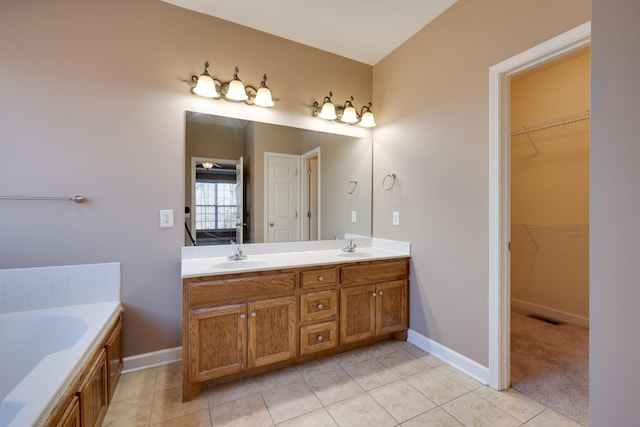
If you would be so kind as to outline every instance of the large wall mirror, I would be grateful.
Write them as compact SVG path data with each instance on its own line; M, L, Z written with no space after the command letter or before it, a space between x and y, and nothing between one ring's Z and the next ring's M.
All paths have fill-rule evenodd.
M372 228L372 139L339 135L188 111L186 115L185 198L185 245L278 242L343 238L347 235L370 236Z

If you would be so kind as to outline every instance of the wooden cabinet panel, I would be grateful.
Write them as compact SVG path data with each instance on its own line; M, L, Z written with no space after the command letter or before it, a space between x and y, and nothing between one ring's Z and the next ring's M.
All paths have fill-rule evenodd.
M376 289L375 285L369 285L351 288L341 289L340 296L341 300L340 305L340 343L344 344L375 336L375 299Z
M337 291L332 290L330 291L325 291L301 294L300 297L300 322L307 322L334 319L338 313L338 305L337 307L338 296Z
M80 410L81 426L88 427L100 426L106 414L108 402L107 393L107 385L108 379L107 375L106 350L103 348L81 384L78 394L80 405Z
M335 347L339 344L338 331L338 325L336 320L317 324L302 326L300 329L300 354L303 355Z
M260 275L245 277L236 277L227 279L213 280L191 281L189 291L189 304L198 305L209 303L222 304L233 304L280 293L294 292L295 284L295 273L292 272L278 274Z
M80 411L79 400L77 396L74 396L71 402L67 407L65 411L58 422L57 421L56 427L80 427Z
M341 267L341 285L356 284L366 282L380 282L395 279L400 279L408 277L408 260L398 260L383 262L377 262L349 265Z
M295 356L296 342L296 310L295 297L291 296L258 301L248 303L249 322L248 353L249 367L258 367L285 360Z
M123 367L122 329L122 320L119 318L112 332L108 338L105 345L106 351L108 374L108 399L110 403Z
M301 288L305 289L319 287L335 286L338 282L338 273L336 267L327 268L301 272Z
M406 280L398 280L396 281L388 282L377 285L376 308L376 334L378 335L401 331L407 328L406 307L407 302L406 293Z
M194 310L190 311L189 324L190 338L189 342L191 359L189 362L192 380L201 381L233 373L240 371L246 367L246 341L247 333L246 308L245 304L234 305Z

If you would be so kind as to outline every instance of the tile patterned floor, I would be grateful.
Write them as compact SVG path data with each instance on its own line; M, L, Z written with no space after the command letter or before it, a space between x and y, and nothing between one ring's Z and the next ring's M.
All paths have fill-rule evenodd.
M220 426L281 427L389 426L418 427L475 426L580 427L575 422L515 391L497 392L479 383L429 354L406 342L391 341L234 383L205 390L198 398L186 403L181 403L181 363L174 364L128 374L122 376L104 422L103 427L145 427L150 426L173 427L215 427Z

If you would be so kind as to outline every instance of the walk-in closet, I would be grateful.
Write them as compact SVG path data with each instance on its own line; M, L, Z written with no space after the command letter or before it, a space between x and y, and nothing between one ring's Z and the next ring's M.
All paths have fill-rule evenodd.
M511 384L513 388L555 409L583 425L588 424L588 333L589 311L589 189L590 83L590 49L586 48L516 76L511 80L511 167L510 172L511 242Z

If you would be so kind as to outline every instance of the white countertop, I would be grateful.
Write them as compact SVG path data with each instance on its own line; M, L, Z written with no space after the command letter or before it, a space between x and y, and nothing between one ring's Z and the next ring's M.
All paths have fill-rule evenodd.
M242 253L248 257L243 260L231 260L227 258L234 253L238 245L225 245L190 247L182 247L181 277L186 278L211 275L258 271L362 261L369 261L396 258L410 257L410 243L376 238L355 238L357 247L355 252L347 252L341 251L346 245L346 240L336 240L301 242L241 244Z

